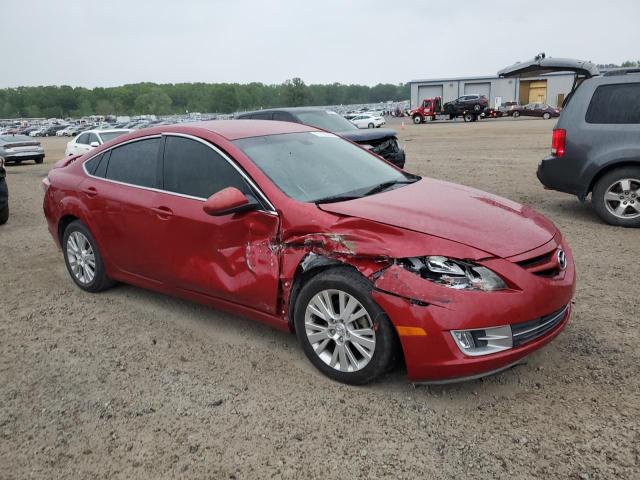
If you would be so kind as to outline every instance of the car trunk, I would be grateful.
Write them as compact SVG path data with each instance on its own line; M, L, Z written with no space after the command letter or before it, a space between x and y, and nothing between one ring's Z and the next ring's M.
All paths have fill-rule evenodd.
M40 145L40 142L36 141L22 140L18 140L14 141L10 141L1 145L6 148L12 148L20 150L21 148L19 147L36 147ZM29 148L23 148L26 150Z
M546 57L543 52L532 59L524 62L519 62L503 69L498 72L498 76L502 78L515 77L526 78L538 76L556 72L574 72L574 82L571 91L566 97L563 103L563 107L567 105L576 90L585 79L600 75L598 67L594 64L588 61L578 60L574 59Z

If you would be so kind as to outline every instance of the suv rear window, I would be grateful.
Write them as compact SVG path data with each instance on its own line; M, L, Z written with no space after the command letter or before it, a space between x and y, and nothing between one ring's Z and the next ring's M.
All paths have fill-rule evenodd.
M586 122L594 124L640 124L640 83L627 83L625 84L616 84L604 85L597 87L592 98L586 114Z

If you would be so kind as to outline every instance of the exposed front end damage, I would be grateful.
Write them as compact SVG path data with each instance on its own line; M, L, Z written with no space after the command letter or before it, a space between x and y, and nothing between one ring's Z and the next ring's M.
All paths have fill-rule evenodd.
M409 379L415 381L474 378L485 372L497 371L517 362L555 337L567 323L571 310L570 303L574 288L575 272L568 247L562 243L569 257L568 267L560 276L551 279L533 275L516 263L455 242L361 219L342 216L328 233L317 232L293 235L281 242L281 292L280 314L291 326L296 295L306 276L323 269L338 266L354 268L371 282L373 299L387 314L396 331L402 347ZM552 331L522 346L480 357L471 357L461 352L451 334L451 330L507 326L532 320L569 305ZM477 269L487 269L505 280L504 289L493 291L459 289L436 282L416 269L410 257L434 253L462 260Z

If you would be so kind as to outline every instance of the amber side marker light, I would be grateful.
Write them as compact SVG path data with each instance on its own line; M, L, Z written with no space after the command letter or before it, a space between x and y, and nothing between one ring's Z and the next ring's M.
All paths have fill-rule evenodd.
M427 336L427 332L423 328L419 327L397 326L396 328L399 335L402 336Z

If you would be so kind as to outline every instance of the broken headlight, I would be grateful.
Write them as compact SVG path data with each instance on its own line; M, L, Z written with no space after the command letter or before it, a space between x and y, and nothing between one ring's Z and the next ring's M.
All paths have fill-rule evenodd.
M401 261L404 266L411 271L418 274L425 279L449 288L464 290L493 291L506 289L507 285L497 274L487 268L472 262L453 259L441 256L427 256L406 258Z

